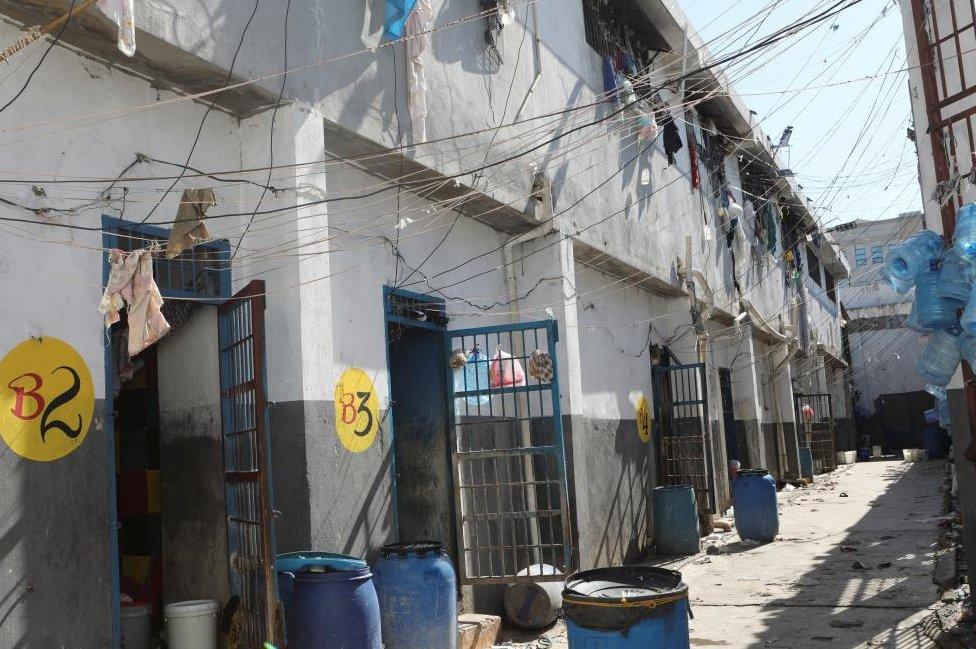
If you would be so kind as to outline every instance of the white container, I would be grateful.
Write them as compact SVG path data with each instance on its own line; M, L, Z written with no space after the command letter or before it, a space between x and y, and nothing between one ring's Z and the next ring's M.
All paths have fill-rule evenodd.
M918 462L927 461L928 457L928 451L924 449L903 449L903 457L905 462Z
M217 649L217 619L219 612L219 603L214 600L193 600L167 604L164 608L168 649Z
M875 457L880 457L882 454L882 446L878 445L874 445L873 447L872 445L872 456Z
M836 461L837 465L850 464L855 463L856 459L856 451L839 451L835 453Z
M150 643L152 606L148 604L141 605L122 606L120 616L123 649L148 649Z

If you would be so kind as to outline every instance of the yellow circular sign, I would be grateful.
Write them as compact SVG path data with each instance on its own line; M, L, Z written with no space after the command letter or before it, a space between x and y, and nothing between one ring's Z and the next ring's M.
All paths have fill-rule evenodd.
M67 343L57 338L44 337L26 340L9 351L0 362L0 436L15 453L30 460L46 462L59 459L71 453L83 443L89 430L94 411L94 390L89 368L79 353Z
M357 453L366 451L374 443L380 424L378 399L371 378L360 368L349 368L343 373L335 387L336 433L343 446L350 452Z
M636 403L637 425L637 429L638 435L643 442L650 442L652 422L649 407L645 396L642 393L638 398Z

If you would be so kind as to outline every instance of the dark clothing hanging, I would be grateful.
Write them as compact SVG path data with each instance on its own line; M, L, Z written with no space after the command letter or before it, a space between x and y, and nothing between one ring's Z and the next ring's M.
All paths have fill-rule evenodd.
M657 120L659 127L663 129L663 142L669 165L673 165L676 161L675 154L683 147L683 143L680 137L680 133L668 108L666 106L661 112L661 118Z
M699 167L698 146L694 131L694 127L690 118L686 120L686 135L688 143L691 168L691 182L692 188L699 188L701 183L701 176Z

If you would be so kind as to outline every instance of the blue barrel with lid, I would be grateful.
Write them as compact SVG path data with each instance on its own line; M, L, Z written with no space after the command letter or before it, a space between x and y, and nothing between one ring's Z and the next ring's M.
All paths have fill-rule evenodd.
M320 566L305 569L295 573L291 597L286 612L287 649L383 649L381 630L380 609L371 571L366 567L353 570L332 570Z
M697 504L695 493L692 486L663 486L654 488L652 495L653 518L656 549L659 554L672 555L687 555L696 554L700 549L700 535Z
M341 554L311 551L300 551L277 555L275 565L277 577L279 599L285 608L287 608L293 588L295 574L303 570L312 569L321 569L325 571L342 571L359 570L367 567L367 563L363 560Z
M647 566L623 566L596 569L576 573L566 580L563 592L563 608L568 634L569 649L686 649L690 648L688 590L680 572Z
M442 543L427 541L406 542L384 545L374 566L376 585L381 611L383 640L385 649L456 649L458 639L457 580L454 565L445 552Z
M732 486L732 498L735 515L735 526L740 539L756 541L763 543L772 542L779 531L779 517L775 479L764 469L741 471Z

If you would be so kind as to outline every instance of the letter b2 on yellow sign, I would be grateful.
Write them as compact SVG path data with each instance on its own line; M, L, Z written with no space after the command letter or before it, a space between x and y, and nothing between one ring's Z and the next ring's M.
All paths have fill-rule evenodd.
M89 368L79 353L66 342L51 336L26 340L15 347L0 360L0 436L15 453L30 460L47 462L59 459L71 453L83 443L89 430L94 411L94 390Z

